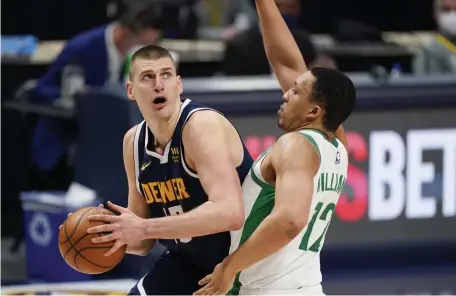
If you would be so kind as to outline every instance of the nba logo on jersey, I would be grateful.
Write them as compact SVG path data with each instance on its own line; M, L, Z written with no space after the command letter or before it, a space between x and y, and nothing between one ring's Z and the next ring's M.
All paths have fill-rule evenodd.
M337 151L335 163L338 164L340 163L340 153L341 152Z

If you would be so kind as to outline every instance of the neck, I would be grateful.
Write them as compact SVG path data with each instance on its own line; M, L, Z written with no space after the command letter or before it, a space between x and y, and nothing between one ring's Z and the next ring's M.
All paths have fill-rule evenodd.
M323 128L320 124L314 123L306 123L308 124L303 124L289 131L291 132L295 132L304 129L312 129L317 130L321 132L325 135L327 136L328 140L332 140L335 136L333 132L329 132Z
M169 118L165 119L159 119L155 117L153 118L146 118L145 120L154 137L155 142L155 146L157 146L164 149L171 139L174 133L175 128L179 119L179 116L182 103L179 103L177 108L173 112Z

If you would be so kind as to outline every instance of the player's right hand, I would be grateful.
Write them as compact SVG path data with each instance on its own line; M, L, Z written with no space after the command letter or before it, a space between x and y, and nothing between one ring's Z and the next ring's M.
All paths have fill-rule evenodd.
M100 208L104 208L104 206L105 205L101 204L97 206ZM74 213L71 212L67 214L67 218L72 214ZM60 229L63 225L62 224L59 226L59 231Z

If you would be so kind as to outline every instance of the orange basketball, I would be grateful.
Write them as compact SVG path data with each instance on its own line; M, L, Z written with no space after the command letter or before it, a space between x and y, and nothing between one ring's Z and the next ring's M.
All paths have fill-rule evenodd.
M65 221L59 231L59 236L58 240L60 253L67 264L77 271L87 274L98 274L106 272L112 269L121 261L125 254L127 245L125 245L111 256L105 257L104 254L114 245L115 241L104 243L99 243L95 244L90 240L102 234L88 234L86 229L101 225L105 222L95 221L89 221L88 216L96 214L105 214L114 215L114 213L107 209L96 207L88 207L80 209L69 216Z

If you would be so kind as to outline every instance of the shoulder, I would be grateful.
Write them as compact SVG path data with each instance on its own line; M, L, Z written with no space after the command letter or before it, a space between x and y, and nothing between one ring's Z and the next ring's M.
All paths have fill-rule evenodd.
M275 146L279 150L283 152L294 151L296 150L312 148L312 145L305 135L302 134L298 132L291 132L283 135L278 139L276 144Z
M134 126L127 131L124 136L123 143L124 150L128 148L129 147L133 148L134 141L138 130L142 124L138 124Z
M314 146L308 138L298 132L292 132L283 135L279 138L272 151L271 156L271 161L274 167L284 167L305 166L314 169L319 166L319 156L317 151Z
M97 42L95 41L101 41L104 45L105 39L105 33L107 26L100 26L83 32L70 39L65 46L65 49L72 49L76 51L81 51L88 48L93 49Z
M188 118L184 127L184 130L188 129L192 130L196 128L202 128L206 129L214 127L215 128L219 127L227 119L223 115L216 111L212 109L208 109L204 110L201 110L194 113Z
M189 118L182 131L182 143L189 148L188 151L196 152L197 153L204 149L222 149L221 146L228 145L229 141L227 123L227 119L222 115L213 110L202 110L195 113Z

